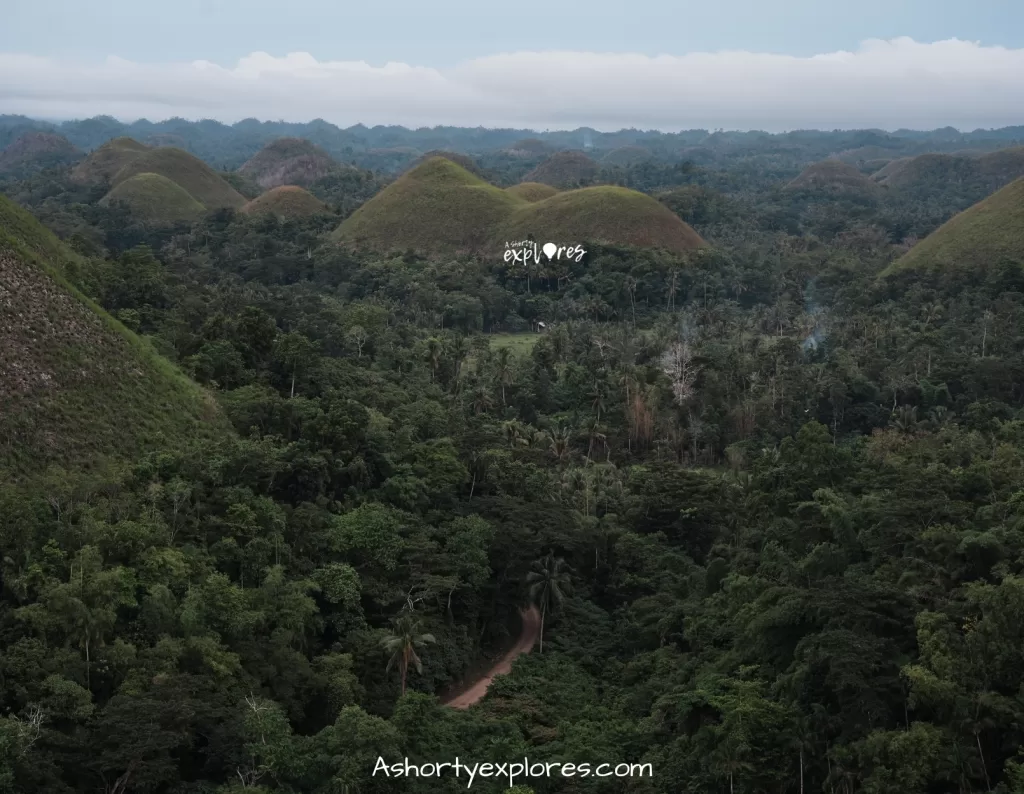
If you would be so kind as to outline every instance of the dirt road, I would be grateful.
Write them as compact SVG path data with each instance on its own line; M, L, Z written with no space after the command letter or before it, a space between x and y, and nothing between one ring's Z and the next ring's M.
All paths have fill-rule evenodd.
M444 704L454 708L465 709L477 702L484 696L491 682L496 676L507 674L511 669L513 661L520 655L531 651L538 638L540 630L540 614L536 607L532 606L526 610L520 610L522 625L520 635L515 645L481 678L475 682L467 689Z

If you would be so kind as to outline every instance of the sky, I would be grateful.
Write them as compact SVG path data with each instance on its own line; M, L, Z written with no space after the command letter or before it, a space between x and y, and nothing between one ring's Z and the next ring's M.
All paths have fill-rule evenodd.
M333 0L183 0L157 3L140 0L0 0L0 111L49 118L84 117L104 113L123 119L212 118L230 122L249 117L306 121L319 117L346 127L354 123L559 128L730 129L995 127L1024 123L1024 3L1019 0L707 0L519 0L499 3L482 0L370 0L358 4Z

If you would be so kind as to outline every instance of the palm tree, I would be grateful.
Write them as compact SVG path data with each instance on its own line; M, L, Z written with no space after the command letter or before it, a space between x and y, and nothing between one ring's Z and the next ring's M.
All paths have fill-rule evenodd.
M503 347L498 349L496 360L496 375L501 388L501 394L502 404L504 407L506 403L505 396L505 390L506 386L511 385L514 381L512 354L510 348Z
M437 643L435 637L429 633L420 633L422 621L414 618L410 613L404 612L392 620L393 627L390 633L381 640L382 647L391 654L386 668L387 672L397 662L401 676L401 693L405 695L407 674L410 662L418 673L422 673L422 662L415 650L429 644Z
M435 379L437 370L440 362L443 351L442 342L434 336L426 340L426 358L431 367L431 382Z
M570 585L567 567L563 559L555 557L550 553L543 558L535 562L527 576L530 598L539 607L541 616L540 637L540 652L543 653L543 639L545 618L548 613L560 606Z

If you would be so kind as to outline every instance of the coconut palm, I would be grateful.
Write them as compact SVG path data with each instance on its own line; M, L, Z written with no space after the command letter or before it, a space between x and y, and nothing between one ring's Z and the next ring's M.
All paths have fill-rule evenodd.
M404 612L392 620L392 631L381 640L381 645L390 655L386 670L390 671L393 665L398 664L401 677L401 693L405 694L408 668L412 663L418 673L422 673L422 662L415 649L436 643L435 637L429 633L421 633L422 621L414 618L410 613Z
M541 617L540 636L540 652L543 652L544 625L547 614L561 606L570 585L568 570L563 559L555 557L550 553L543 558L533 563L532 569L527 575L530 599L539 607Z

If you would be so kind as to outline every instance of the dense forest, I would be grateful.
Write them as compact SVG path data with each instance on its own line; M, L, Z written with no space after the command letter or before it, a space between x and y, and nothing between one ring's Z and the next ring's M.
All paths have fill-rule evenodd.
M190 150L221 171L235 170L270 137L300 134L359 166L310 187L331 212L290 219L217 208L193 222L152 225L100 200L106 189L74 183L65 164L7 175L0 190L50 227L74 256L65 280L213 396L224 426L205 434L168 433L139 453L79 454L51 433L50 447L0 459L0 621L0 792L223 794L247 792L457 792L467 779L374 775L376 761L650 763L648 777L523 777L516 792L681 792L873 794L1024 794L1024 251L970 269L882 273L923 238L998 186L981 180L874 193L790 186L803 167L839 150L900 140L901 156L965 148L965 136L878 133L702 134L670 143L705 150L601 168L595 180L651 193L710 243L685 254L595 243L564 273L523 273L496 257L354 250L331 243L334 227L394 177L366 152L389 145L452 149L483 136L476 162L495 185L517 182L537 163L500 152L525 131L321 131L168 122L150 132L189 135ZM466 711L443 705L515 642L527 605L542 612L541 642ZM83 150L140 129L96 118L59 130ZM621 136L606 145L671 145L653 134ZM1023 135L1013 130L971 135L1007 146ZM476 779L472 790L506 791L509 781ZM251 148L223 131L250 130ZM45 457L43 468L12 463Z

